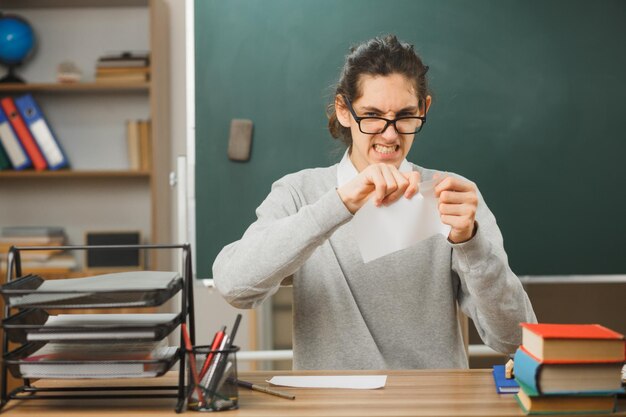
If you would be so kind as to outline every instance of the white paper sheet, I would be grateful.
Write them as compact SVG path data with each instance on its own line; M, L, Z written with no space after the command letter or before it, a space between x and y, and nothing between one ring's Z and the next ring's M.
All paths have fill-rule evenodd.
M303 388L334 388L357 389L377 389L385 387L387 375L346 375L344 376L276 376L266 381L274 385Z
M436 234L441 234L447 238L451 228L441 222L438 207L438 201L434 193L434 187L443 177L436 180L425 181L420 184L418 193L410 199L402 197L392 205L376 207L371 199L357 212L352 220L355 236L364 262L366 263L386 255L409 247Z

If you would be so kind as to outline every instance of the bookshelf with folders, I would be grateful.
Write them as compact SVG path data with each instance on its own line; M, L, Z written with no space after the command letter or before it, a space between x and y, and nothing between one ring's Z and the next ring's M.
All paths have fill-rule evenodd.
M3 353L0 409L12 400L51 399L72 400L80 390L80 399L132 399L146 397L176 399L176 411L181 412L185 399L185 355L183 335L176 346L168 346L167 338L179 325L187 323L194 341L194 320L191 252L189 244L178 245L64 246L59 249L77 251L102 251L133 248L145 250L175 250L181 253L181 271L131 271L97 275L81 278L46 280L22 268L21 256L38 247L19 247L11 249L6 283L0 289L5 305L2 322L4 333L2 343ZM105 384L74 389L65 386L54 390L37 388L30 383L35 379L100 379L157 378L167 373L178 360L180 364L178 385L120 386L116 384L114 389ZM130 314L116 314L113 310L157 306L180 295L180 310L174 313ZM9 374L23 382L9 393L7 381ZM110 314L80 313L81 309L106 309ZM72 314L51 314L49 309L60 310L71 309Z
M0 209L0 226L29 226L52 225L65 227L69 244L84 244L85 231L140 230L143 243L171 241L171 194L169 179L172 164L169 135L169 96L168 7L163 0L88 0L79 2L68 0L25 1L5 0L2 6L4 12L21 16L29 21L39 40L35 53L17 72L27 81L23 84L0 84L0 102L6 104L0 116L0 195L4 196ZM65 82L57 77L57 68L63 61L73 61L82 72L82 78L76 82ZM145 261L148 268L166 268L172 261L167 257L156 253ZM25 130L32 136L31 150L40 152L36 166L20 138ZM24 129L18 128L5 116L13 111L24 123ZM36 106L36 118L27 118L33 111L21 110L20 105ZM46 143L40 143L41 124L47 127ZM77 273L83 269L83 260L78 258ZM32 207L46 207L35 212Z

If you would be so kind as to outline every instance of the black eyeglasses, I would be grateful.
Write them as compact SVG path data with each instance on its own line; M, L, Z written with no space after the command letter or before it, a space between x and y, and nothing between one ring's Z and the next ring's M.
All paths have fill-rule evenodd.
M391 123L397 132L397 133L402 135L419 133L426 121L426 116L401 116L391 120L381 117L359 117L354 110L350 101L347 97L342 95L343 98L348 108L358 125L361 132L365 134L382 134Z

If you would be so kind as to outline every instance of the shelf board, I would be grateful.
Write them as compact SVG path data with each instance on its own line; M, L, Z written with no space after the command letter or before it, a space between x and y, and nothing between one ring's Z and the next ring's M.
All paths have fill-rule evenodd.
M148 0L3 0L3 8L10 9L37 8L77 7L144 7L148 5Z
M149 92L149 82L134 83L124 82L117 83L109 82L105 83L91 82L83 83L27 83L23 84L19 83L14 83L0 84L0 92L87 92L102 92L133 91L142 91Z
M103 179L112 178L150 178L150 171L135 171L113 170L69 170L47 171L41 171L25 170L23 171L0 171L0 178L23 179L32 178L40 179L53 178L99 178Z

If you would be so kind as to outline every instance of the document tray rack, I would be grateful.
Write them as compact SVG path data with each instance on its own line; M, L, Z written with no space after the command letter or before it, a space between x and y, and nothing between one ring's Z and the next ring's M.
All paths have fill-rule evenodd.
M181 333L177 346L164 346L164 340L180 323L187 323L192 343L195 343L191 252L189 244L175 245L128 245L60 246L54 248L59 250L100 251L126 249L153 250L180 250L182 255L181 273L164 271L132 271L78 278L45 281L40 275L22 274L20 251L43 250L37 246L11 247L8 254L6 283L0 287L0 293L5 301L3 314L1 399L0 410L12 399L113 399L168 398L176 399L175 411L182 412L186 397L185 358L184 339ZM31 385L31 379L110 379L159 377L168 372L178 360L180 365L177 385L158 385L104 386L40 388ZM52 315L45 309L89 309L158 306L180 293L180 311L173 314L71 314ZM8 393L8 372L23 382L21 386ZM9 341L21 345L9 352Z

